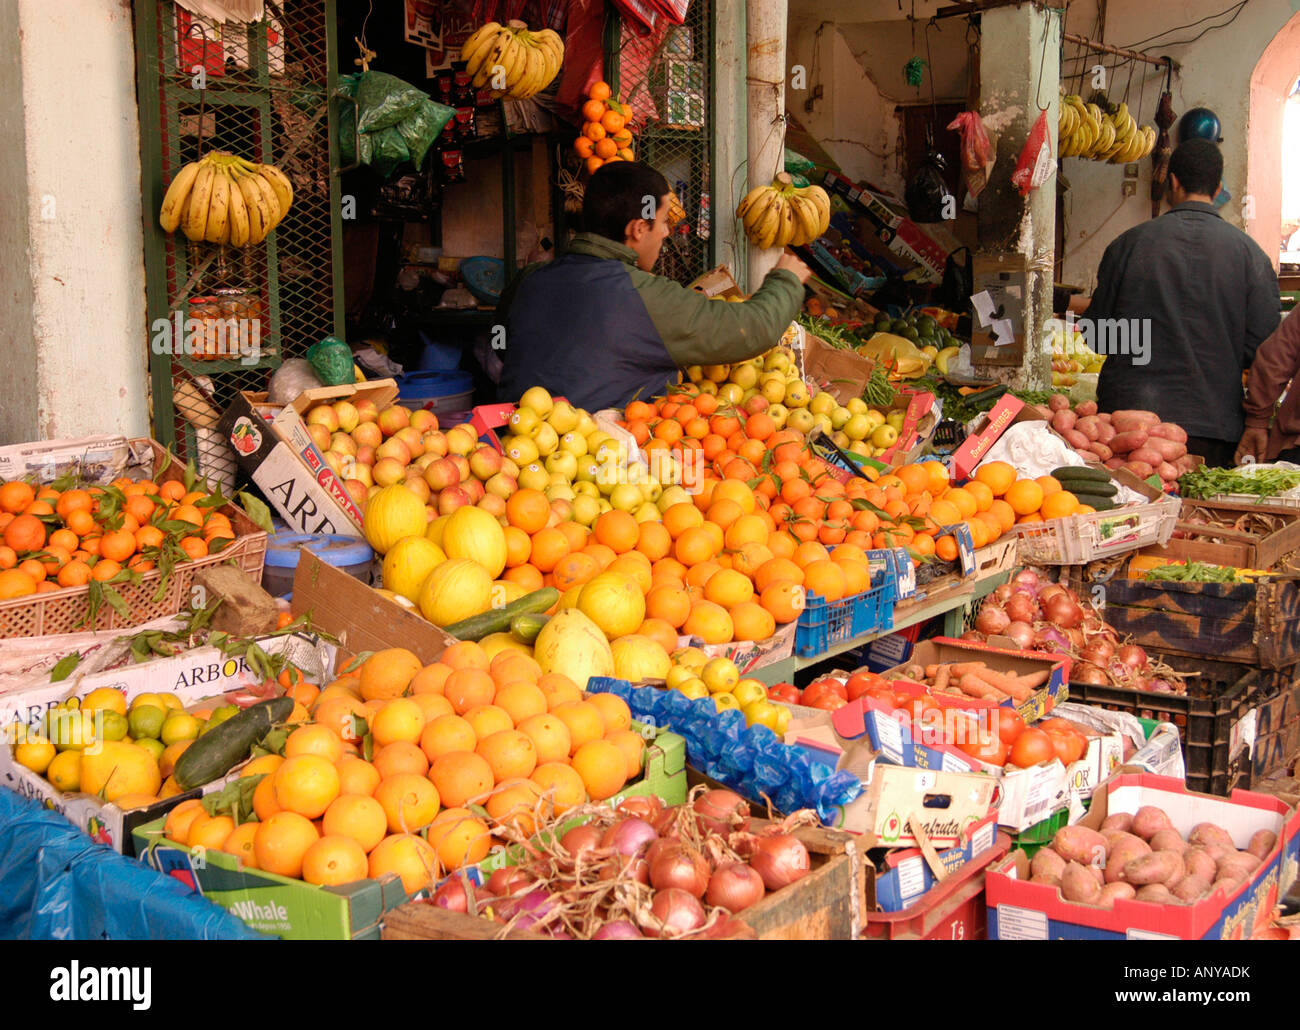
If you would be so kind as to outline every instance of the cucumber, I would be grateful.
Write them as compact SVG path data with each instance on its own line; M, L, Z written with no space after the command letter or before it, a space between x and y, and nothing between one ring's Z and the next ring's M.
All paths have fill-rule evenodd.
M490 634L509 630L512 620L519 615L545 612L559 601L560 592L552 587L545 587L528 594L511 603L443 627L445 632L461 641L477 641Z
M1103 497L1115 497L1118 492L1118 487L1113 483L1101 483L1095 480L1083 479L1067 479L1060 480L1062 488L1076 494L1080 492Z
M550 616L544 614L530 613L516 615L510 622L510 634L517 640L531 646L536 640L541 630L550 621Z
M276 723L282 722L290 716L294 707L294 699L287 697L279 697L256 703L192 742L177 760L173 774L178 786L185 790L204 785L223 776L248 756L251 750Z
M1116 505L1113 498L1094 494L1084 493L1075 493L1076 498L1080 504L1085 504L1089 505L1098 511L1104 511L1114 509Z
M1055 469L1050 473L1052 477L1060 480L1068 478L1073 479L1086 479L1108 484L1112 480L1108 472L1102 469L1097 469L1087 466L1063 466Z

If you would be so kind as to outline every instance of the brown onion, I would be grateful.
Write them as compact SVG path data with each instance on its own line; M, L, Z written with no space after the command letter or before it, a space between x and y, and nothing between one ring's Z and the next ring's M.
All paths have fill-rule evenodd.
M710 869L708 861L697 852L687 849L679 843L667 847L657 855L649 870L651 885L657 890L680 888L699 898L704 896L710 882Z
M725 836L734 831L745 831L749 828L750 814L749 804L739 795L733 791L722 789L713 789L705 792L695 799L693 808L702 829L706 832L711 831Z
M617 806L617 810L644 820L654 825L664 809L662 799L653 795L627 797Z
M494 871L487 881L483 889L492 894L502 897L512 894L526 886L533 884L536 878L519 866L504 866Z
M1009 583L997 587L993 592L991 596L994 603L1003 604L1011 596L1013 589Z
M680 830L678 826L678 818L685 805L667 807L652 823L656 831L662 838L677 839L680 835Z
M1101 667L1106 666L1115 653L1115 646L1107 637L1096 637L1079 651L1078 657L1083 661Z
M709 905L723 907L734 914L762 900L766 889L761 876L751 866L737 862L722 864L709 880L705 899Z
M1029 623L1024 621L1013 621L1007 626L1002 635L1010 638L1016 642L1017 647L1023 650L1029 649L1033 644L1035 639L1035 631Z
M810 858L806 846L794 836L786 834L758 838L750 863L759 874L768 890L777 890L796 882L810 872Z
M979 612L975 622L975 628L981 633L993 635L1002 633L1007 627L1011 620L1003 609L995 605L985 604Z
M1142 670L1148 668L1148 658L1144 649L1137 645L1127 644L1118 648L1116 655L1119 661L1131 670Z
M976 630L972 629L964 632L959 639L973 641L982 643L986 641L986 635Z
M690 933L701 928L706 922L705 912L699 899L688 892L677 887L656 892L651 905L652 919L648 928L653 930L661 937L675 937Z
M602 835L600 827L589 823L574 828L565 833L560 840L560 844L570 856L575 857L581 852L600 847Z
M1078 662L1073 665L1069 678L1071 682L1092 685L1109 685L1109 680L1105 671L1101 668L1088 662Z
M1046 620L1063 629L1070 629L1078 627L1083 619L1083 612L1077 603L1067 595L1062 594L1054 597L1044 605L1044 615Z
M616 858L605 862L597 878L602 881L625 879L632 880L642 884L649 884L649 864L645 858L630 858L618 856Z
M1023 590L1012 595L1005 607L1005 612L1012 622L1019 622L1030 624L1037 620L1039 613L1039 608L1032 595Z
M1044 603L1048 600L1055 596L1065 595L1069 596L1069 592L1063 587L1055 583L1049 583L1040 587L1037 595L1040 603Z

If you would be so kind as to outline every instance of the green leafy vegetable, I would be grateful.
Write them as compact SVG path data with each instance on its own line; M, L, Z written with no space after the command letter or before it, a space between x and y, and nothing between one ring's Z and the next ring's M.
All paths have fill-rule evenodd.
M1195 499L1209 498L1229 494L1247 494L1264 499L1287 491L1300 485L1300 470L1272 469L1261 469L1252 473L1241 472L1236 470L1200 466L1180 476L1178 482L1180 494L1184 497Z

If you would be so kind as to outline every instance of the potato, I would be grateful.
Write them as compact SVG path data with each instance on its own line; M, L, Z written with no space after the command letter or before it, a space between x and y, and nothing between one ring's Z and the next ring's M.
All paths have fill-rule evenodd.
M1111 847L1107 857L1105 869L1105 881L1109 883L1125 880L1124 872L1128 863L1152 853L1152 848L1147 842L1130 834L1125 834L1124 839L1118 840Z
M1160 423L1149 430L1150 436L1172 441L1185 445L1188 439L1188 434L1180 426L1170 423Z
M1028 407L1041 419L1049 422L1053 414L1051 409L1045 405L1034 405Z
M1060 393L1054 393L1049 397L1048 406L1054 413L1070 409L1070 403L1068 395Z
M1213 861L1218 862L1229 855L1235 853L1235 847L1228 846L1218 843L1207 844L1200 846Z
M1111 441L1106 441L1116 453L1127 453L1142 447L1147 443L1148 435L1145 430L1137 429L1138 430L1118 431Z
M1088 867L1072 860L1066 867L1061 878L1061 895L1068 901L1090 904L1096 904L1100 898L1102 888Z
M1235 851L1237 847L1230 834L1217 824L1202 822L1193 827L1187 838L1189 844L1198 845L1218 844Z
M1121 432L1125 430L1123 423L1129 423L1135 428L1144 430L1159 424L1161 420L1153 411L1139 410L1118 410L1111 413L1113 422Z
M1109 446L1099 441L1095 441L1091 446L1092 451L1096 454L1100 460L1104 461L1113 457L1113 452Z
M1159 830L1168 828L1172 829L1172 825L1166 813L1157 806L1143 806L1134 814L1132 823L1131 832L1145 840L1149 841Z
M1217 869L1218 877L1239 876L1243 879L1248 879L1259 867L1261 863L1257 857L1245 851L1241 851L1228 854L1217 863Z
M1166 461L1172 462L1185 455L1187 451L1185 444L1155 436L1149 435L1146 444L1146 448L1157 452Z
M1129 453L1129 461L1139 461L1144 462L1150 465L1154 468L1158 467L1163 461L1162 454L1145 445Z
M1190 877L1194 876L1210 882L1217 878L1217 862L1204 849L1196 847L1189 847L1183 852L1186 875Z
M1136 890L1136 900L1145 902L1149 902L1161 905L1176 904L1180 902L1163 883L1155 883L1141 886Z
M1056 878L1058 881L1065 869L1067 862L1061 855L1051 848L1041 848L1034 856L1030 864L1031 876L1035 878L1042 876Z
M1210 881L1198 876L1184 876L1171 887L1171 892L1176 898L1189 903L1198 900L1210 892Z
M1099 415L1098 418L1102 420L1099 424L1099 442L1113 446L1113 438L1118 432L1104 415Z
M1087 827L1072 825L1063 828L1055 835L1051 847L1064 859L1086 865L1102 861L1105 857L1107 845L1106 839L1098 832Z
M1096 416L1078 418L1073 428L1083 433L1091 440L1095 442L1100 438L1100 422Z
M1263 861L1270 854L1277 842L1277 835L1271 830L1263 829L1256 832L1251 838L1247 846L1246 851Z
M1092 416L1096 416L1098 406L1096 401L1086 401L1075 406L1076 413L1082 417Z
M1046 885L1059 889L1061 885L1061 880L1059 876L1041 875L1031 876L1031 879L1027 882Z
M1057 431L1063 433L1068 430L1075 429L1075 425L1077 421L1077 416L1072 412L1068 410L1058 410L1054 413L1051 423L1053 428Z
M1115 881L1102 888L1100 904L1106 907L1112 907L1115 900L1120 899L1131 900L1136 897L1136 890L1132 885L1122 881Z
M1138 461L1128 460L1121 467L1128 470L1141 479L1145 479L1152 475L1155 471L1153 467L1147 463Z
M1059 433L1073 448L1087 448L1091 442L1084 434L1072 429L1067 429Z
M1116 830L1122 832L1131 832L1132 821L1133 817L1130 813L1116 813L1107 816L1103 822L1101 828L1103 834L1108 830Z
M1214 881L1211 885L1210 891L1212 894L1222 890L1226 896L1231 897L1244 887L1245 881L1239 879L1225 878Z
M1167 827L1156 832L1150 839L1151 850L1170 850L1182 852L1186 851L1189 846L1174 829Z
M1122 868L1121 878L1127 882L1137 885L1146 885L1156 883L1166 884L1176 878L1180 878L1186 873L1181 853L1170 851L1154 851L1128 861Z
M1164 482L1169 482L1176 481L1182 473L1178 469L1175 465L1167 461L1163 461L1157 466L1156 471Z
M1104 467L1112 471L1120 468L1124 463L1124 459L1121 457L1115 456L1104 461Z
M1197 467L1197 463L1192 455L1186 455L1178 459L1173 463L1181 474L1191 471Z

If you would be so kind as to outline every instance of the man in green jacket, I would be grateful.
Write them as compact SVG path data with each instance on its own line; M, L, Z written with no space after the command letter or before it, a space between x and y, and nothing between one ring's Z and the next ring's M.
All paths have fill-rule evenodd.
M716 302L669 279L651 273L668 233L669 185L659 172L641 163L620 161L604 165L590 178L583 201L584 232L576 235L563 255L548 264L526 268L501 301L508 318L501 389L503 400L516 401L526 389L539 385L579 407L594 411L660 395L686 366L740 362L758 356L774 346L800 310L809 269L799 258L785 253L751 298L743 303Z

